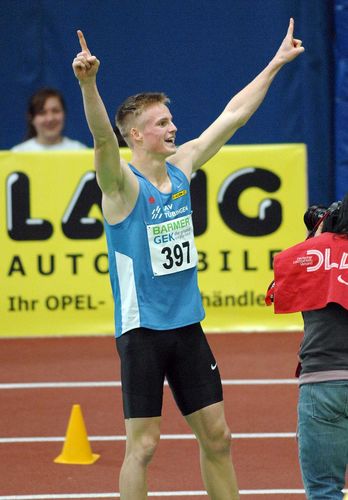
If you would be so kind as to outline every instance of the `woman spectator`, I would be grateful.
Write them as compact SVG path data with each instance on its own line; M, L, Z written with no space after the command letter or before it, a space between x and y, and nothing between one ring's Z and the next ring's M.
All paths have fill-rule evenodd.
M65 150L78 150L87 148L87 146L78 141L68 138L63 135L63 131L65 123L66 108L63 96L60 92L52 88L42 88L35 93L30 99L28 103L27 116L27 132L25 141L13 147L11 151L42 151Z

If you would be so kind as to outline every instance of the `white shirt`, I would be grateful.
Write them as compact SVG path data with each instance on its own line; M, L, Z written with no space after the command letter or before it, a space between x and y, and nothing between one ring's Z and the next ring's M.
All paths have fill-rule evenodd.
M23 152L53 151L66 150L76 150L85 149L88 147L81 142L64 137L60 143L49 145L45 145L41 144L37 141L36 137L30 139L11 148L12 151Z

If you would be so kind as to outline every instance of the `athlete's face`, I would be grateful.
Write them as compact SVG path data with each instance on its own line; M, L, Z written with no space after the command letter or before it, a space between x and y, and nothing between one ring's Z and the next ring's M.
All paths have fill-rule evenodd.
M47 98L41 111L34 116L32 123L37 133L37 138L40 143L45 144L53 144L61 141L64 124L65 113L59 98L55 96L52 96Z
M138 135L138 139L137 141L141 148L152 153L156 153L166 156L170 156L176 151L175 138L177 129L172 120L172 116L167 106L161 103L148 106L137 119L136 127Z

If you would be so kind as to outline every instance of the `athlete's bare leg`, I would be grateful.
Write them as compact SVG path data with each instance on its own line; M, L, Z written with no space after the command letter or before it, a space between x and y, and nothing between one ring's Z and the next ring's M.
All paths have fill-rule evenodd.
M126 432L127 436L125 457L121 469L119 483L121 500L145 500L147 497L147 467L152 458L160 438L160 425L161 417L153 417L149 418L134 418L125 420Z
M238 487L231 456L231 434L225 419L223 401L204 408L185 417L187 421L194 432L198 440L200 448L200 460L202 477L209 496L213 500L239 500Z

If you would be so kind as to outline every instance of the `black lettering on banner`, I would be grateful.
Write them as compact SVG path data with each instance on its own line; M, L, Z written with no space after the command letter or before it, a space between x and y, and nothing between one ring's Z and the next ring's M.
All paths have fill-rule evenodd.
M6 186L7 192L7 230L9 235L12 240L21 241L46 240L50 238L53 232L53 226L49 221L37 218L31 218L30 211L30 185L28 176L21 172L12 172L7 178Z
M223 264L221 268L220 269L221 272L230 271L231 271L231 269L229 265L229 260L228 258L231 253L229 250L221 250L220 253L222 255L223 259Z
M98 272L100 274L108 274L109 270L108 265L108 254L106 253L101 253L96 256L94 260L94 267L97 273ZM101 267L100 262L103 258L106 263L106 266L103 268Z
M247 271L257 271L258 269L258 267L252 266L250 265L249 258L249 252L248 250L244 250L243 252L244 266L244 270Z
M9 304L8 308L8 312L12 312L21 311L19 312L28 311L35 311L38 304L39 304L39 300L37 299L27 299L21 296L22 295L19 295L15 296L9 296L8 298Z
M51 295L52 296L48 296L45 301L46 308L49 310L57 310L59 307L59 301L58 297Z
M207 253L202 251L198 251L198 261L197 270L200 272L206 271L208 268L209 267L207 257L208 257Z
M202 300L205 307L213 307L217 308L222 307L239 307L254 306L265 307L265 294L259 294L254 290L246 290L240 294L236 295L232 294L225 295L220 291L213 291L212 295L202 292L201 293Z
M78 273L77 260L84 256L81 254L66 254L66 257L71 258L72 262L72 274L75 275Z
M190 189L192 209L192 216L194 231L194 235L197 236L202 235L207 229L207 209L208 205L207 194L207 180L205 172L203 170L199 170L192 175Z
M96 181L95 172L88 172L83 175L64 215L62 221L62 230L66 237L73 239L97 239L102 236L104 228L101 221L88 216L93 205L98 205L101 211L101 191Z
M276 231L280 225L282 220L282 209L281 204L277 200L270 198L265 198L260 204L258 208L258 216L254 217L248 217L240 211L238 203L240 195L247 189L253 187L257 187L267 192L274 192L278 190L281 184L280 178L274 173L262 168L252 167L248 167L239 170L230 175L223 183L218 194L218 201L220 213L223 220L228 227L237 233L246 236L262 236L270 234Z
M44 270L43 267L43 257L42 255L38 255L38 272L43 275L50 275L54 273L55 269L55 260L54 255L51 254L49 257L50 257L50 264L49 269Z
M8 272L7 275L10 276L14 273L19 273L24 276L26 275L26 273L20 257L21 256L15 255L14 255Z

